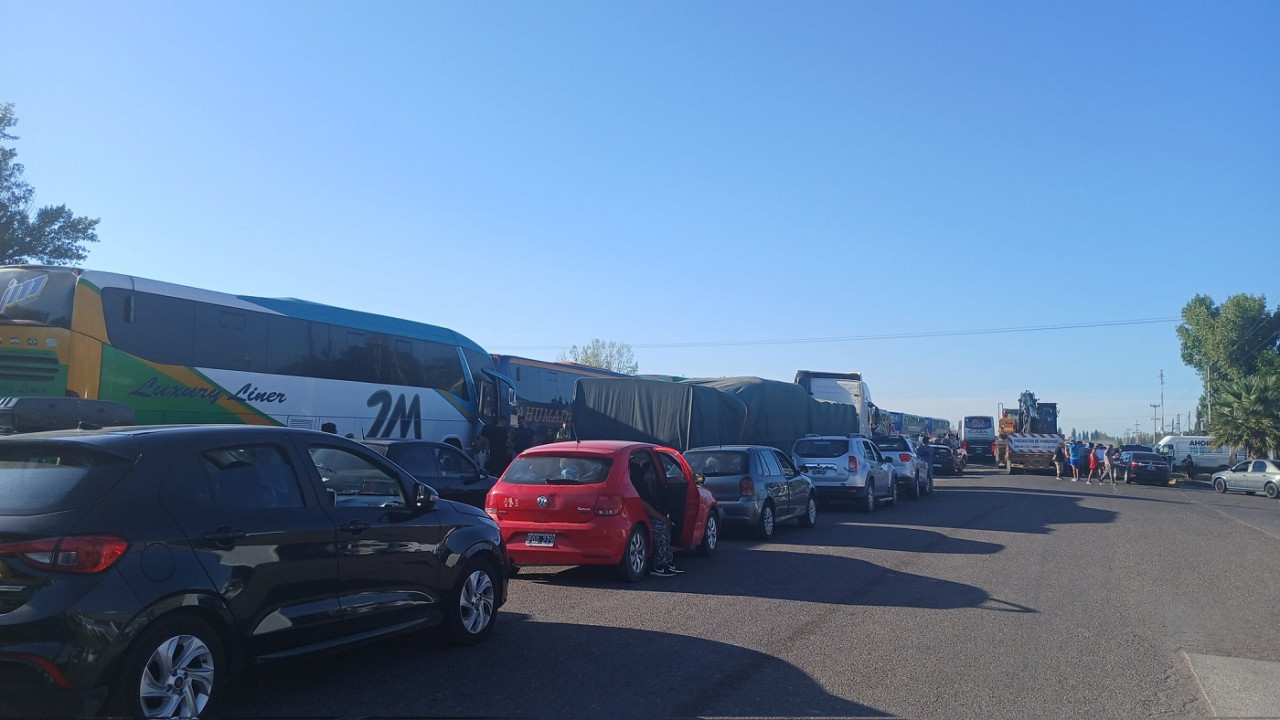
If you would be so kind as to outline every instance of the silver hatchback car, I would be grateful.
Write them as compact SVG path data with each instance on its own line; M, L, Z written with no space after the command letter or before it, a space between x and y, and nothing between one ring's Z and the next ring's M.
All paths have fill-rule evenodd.
M683 454L693 471L704 478L704 486L713 494L720 508L723 525L750 528L759 539L772 539L777 522L797 517L801 527L814 527L817 516L817 501L813 484L808 476L799 471L787 456L775 448L767 446L742 445L694 448Z
M1255 459L1241 462L1229 469L1217 472L1212 477L1213 488L1218 492L1237 491L1253 494L1260 492L1273 499L1280 497L1280 461L1273 459Z

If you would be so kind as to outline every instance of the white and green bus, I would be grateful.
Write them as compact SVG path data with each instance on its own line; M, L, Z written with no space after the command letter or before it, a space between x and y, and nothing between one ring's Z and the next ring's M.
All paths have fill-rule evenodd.
M297 300L238 296L118 274L63 267L26 265L0 267L0 397L68 397L115 402L133 408L138 424L201 423L245 423L323 429L357 437L429 439L467 448L480 428L515 414L513 384L495 370L491 355L469 338L446 328Z

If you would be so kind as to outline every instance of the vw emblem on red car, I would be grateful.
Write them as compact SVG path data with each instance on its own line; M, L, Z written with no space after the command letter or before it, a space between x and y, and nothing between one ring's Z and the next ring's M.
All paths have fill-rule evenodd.
M543 508L547 507L549 503L547 496L539 496L536 501L539 508Z

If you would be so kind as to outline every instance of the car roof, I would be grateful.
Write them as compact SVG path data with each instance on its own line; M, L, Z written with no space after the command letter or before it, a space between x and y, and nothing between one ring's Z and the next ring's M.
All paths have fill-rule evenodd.
M385 447L409 445L436 446L446 446L456 450L459 449L456 445L430 440L407 438L399 439L369 438L358 441L361 443L370 446L380 446Z
M704 446L690 449L684 453L688 453L698 451L748 451L754 449L776 449L771 446L757 445L720 445L718 446Z
M550 443L534 446L521 452L519 456L554 455L568 451L582 454L611 455L620 451L625 450L652 448L656 449L663 446L650 443L631 441L605 440L585 440L581 441L566 441Z
M242 437L247 433L259 436L277 436L299 435L332 441L353 443L353 440L314 430L262 425L232 424L186 424L182 425L153 425L57 430L0 436L0 442L70 442L89 445L118 447L140 442L147 443L168 438L193 438Z

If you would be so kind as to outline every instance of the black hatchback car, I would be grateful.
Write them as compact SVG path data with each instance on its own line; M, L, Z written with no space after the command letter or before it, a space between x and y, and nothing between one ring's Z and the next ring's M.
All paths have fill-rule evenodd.
M487 638L506 595L506 556L497 525L480 510L447 501L369 448L331 434L283 428L243 426L189 426L41 433L0 438L0 714L86 715L102 711L130 717L194 717L217 705L229 676L245 664L284 658L435 625L453 642L467 645Z
M483 509L486 496L498 479L489 475L461 450L451 444L422 440L369 440L361 441L411 474L416 480L433 487L442 498L471 505Z

